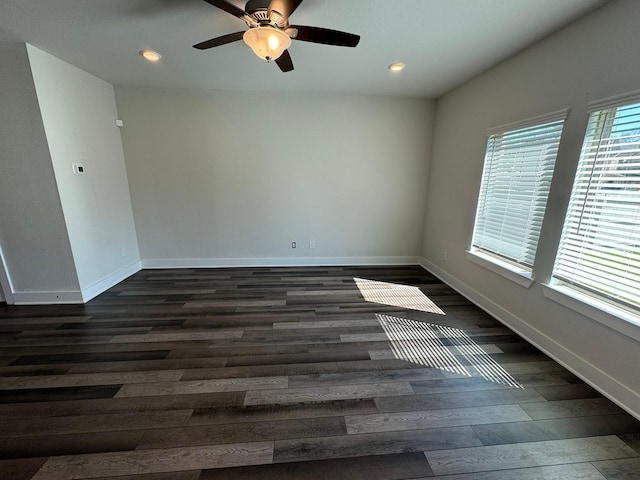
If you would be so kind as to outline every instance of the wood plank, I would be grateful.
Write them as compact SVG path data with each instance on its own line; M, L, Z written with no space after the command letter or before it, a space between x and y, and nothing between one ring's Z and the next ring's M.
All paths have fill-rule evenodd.
M330 320L318 321L296 322L277 322L273 323L273 329L277 330L286 329L321 329L330 328L328 329L351 327L380 327L380 322L376 319L365 319L361 320Z
M538 442L531 442L526 444L504 445L464 448L427 452L425 454L433 470L436 475L450 475L455 474L540 466L587 462L635 457L638 455L616 436L603 436L564 440L558 440Z
M241 339L233 341L234 345L242 346L257 345L267 345L271 344L286 345L306 344L327 343L333 342L336 343L340 342L340 335L323 329L320 333L312 331L310 332L306 330L302 333L298 332L289 332L285 330L272 331L262 330L257 331L245 331ZM222 347L227 344L219 343Z
M548 420L539 420L523 422L477 425L472 427L474 431L485 445L491 445L549 440L607 435L640 434L640 423L628 414L582 417L556 418Z
M314 296L329 296L329 297L346 295L351 296L361 297L361 293L359 289L347 288L335 290L291 290L287 292L287 297L297 297L302 296L307 297Z
M271 463L273 456L273 442L256 442L252 443L180 448L126 452L120 452L53 457L46 461L37 473L33 476L31 480L67 480L96 477L185 471L202 469Z
M7 417L24 418L54 417L80 415L94 415L108 413L123 413L189 410L206 406L211 409L220 406L241 406L244 400L245 392L222 392L201 394L156 396L78 400L47 401L24 403L0 404L0 415Z
M566 400L562 401L534 403L523 405L523 409L534 419L544 419L559 418L600 415L612 415L624 413L622 409L605 398L600 397L592 399Z
M496 406L436 410L367 415L349 416L345 417L348 434L370 433L419 429L437 428L457 426L489 424L523 421L531 420L529 416L517 405L502 405Z
M235 330L235 331L194 332L182 333L152 333L136 335L116 335L111 339L109 343L130 343L153 342L178 342L196 340L213 340L241 338L244 332Z
M47 459L46 456L42 458L28 458L5 460L0 461L0 478L3 480L29 480L42 466Z
M544 399L536 392L530 389L503 388L498 390L469 391L463 395L454 393L411 395L376 399L376 405L381 413L428 410L443 408L459 408L491 405L524 404L531 402L539 402ZM523 405L524 410L533 417Z
M71 367L68 371L69 374L90 373L100 373L133 372L146 371L146 372L162 370L166 371L173 370L179 370L184 371L190 369L210 368L225 367L227 360L224 356L223 357L197 358L175 359L170 358L161 360L144 360L128 362L103 362L78 364Z
M313 402L323 402L337 400L394 396L411 394L413 390L408 382L397 382L393 383L387 383L367 384L348 386L340 386L309 388L296 388L298 389L248 391L245 397L244 405L286 404L290 403Z
M0 366L6 366L11 364L16 361L18 357L12 356L0 356Z
M631 458L629 459L611 460L605 461L593 462L594 467L598 469L598 471L602 473L607 480L631 480L639 478L640 466L640 458Z
M189 295L212 294L216 293L216 289L210 288L167 288L165 289L156 289L134 290L124 290L117 295L122 296L160 296L183 295Z
M92 320L80 325L76 323L65 323L58 327L59 330L96 328L99 329L117 329L131 327L145 327L148 329L166 327L181 327L184 323L186 319L160 319L138 318L116 318L112 319Z
M377 413L374 401L370 399L359 399L357 400L345 400L324 402L309 404L267 405L247 406L229 406L213 407L196 409L189 421L190 425L239 423L310 418L316 418L332 416L340 416Z
M633 449L640 455L640 433L635 433L633 434L619 434L618 436L629 446Z
M73 374L40 376L24 377L10 377L0 378L0 389L24 389L47 388L122 384L138 383L165 382L179 381L185 370L167 370L165 371L131 372L127 373L107 373Z
M468 474L464 474L440 476L425 478L417 478L413 480L520 480L607 480L598 471L594 466L588 463L579 463L577 464L572 464L552 466L512 469L487 472L476 472Z
M415 452L431 450L441 450L446 448L457 449L479 445L480 441L474 434L470 427L457 427L450 428L367 434L275 441L274 463L353 457L369 455L380 455Z
M343 417L324 417L277 421L250 422L235 424L218 424L214 429L207 425L173 428L159 428L147 431L138 445L138 449L151 449L170 448L176 446L214 445L229 443L240 443L261 441L345 435L346 431Z
M379 362L352 360L344 360L340 361L330 361L315 363L295 363L237 366L227 366L223 368L207 368L187 370L182 378L183 381L191 380L221 378L246 377L283 376L312 375L335 374L335 373L354 374L361 373L365 376L367 372L382 372L386 370L413 369L414 365L399 361L383 361Z
M351 480L392 479L408 479L423 475L431 475L431 470L426 459L422 453L405 453L388 455L370 456L299 462L285 463L228 469L203 470L199 480L316 480L339 479Z
M333 353L338 352L360 350L368 351L375 350L387 350L391 347L389 341L384 342L364 342L342 343L337 343L317 344L309 345L309 353L329 352Z
M241 391L202 393L168 395L113 398L107 404L106 412L111 413L147 412L156 411L168 411L200 408L205 405L211 408L223 405L226 406L238 406L242 405L245 396L245 392Z
M601 394L588 385L580 383L582 384L573 384L561 386L540 386L536 387L536 391L542 395L547 401L557 401L578 399L597 398L601 397Z
M42 324L51 324L74 323L83 323L91 319L93 317L87 315L69 316L63 315L59 316L23 317L12 317L3 315L3 324L23 325Z
M3 437L13 437L41 435L67 434L145 429L164 427L175 425L186 425L192 413L192 410L177 410L166 412L141 412L122 414L101 414L66 416L43 418L25 418L0 421L0 431L6 432Z
M184 303L184 308L195 309L211 309L211 308L228 306L237 307L282 307L286 305L286 300L243 300L221 300L199 301L193 301Z
M434 353L440 352L458 356L469 356L469 354L460 350L457 346L443 346L438 349L430 348L429 352ZM373 360L379 360L393 358L397 358L393 351L389 349L383 350L369 350L370 358ZM499 347L493 344L477 344L475 347L482 349L483 353L488 354L492 354L503 353Z
M0 390L0 404L9 403L19 403L28 402L73 400L103 398L111 398L120 390L121 385L104 385L102 386L92 386L70 387L30 389L8 390Z
M264 345L242 346L210 346L208 349L212 355L223 357L239 357L256 356L305 353L309 353L309 347L303 344L295 345L279 345Z
M72 367L69 365L56 365L52 366L34 365L26 365L24 366L8 366L0 367L0 376L4 377L17 376L34 376L57 375L62 375L70 371ZM14 357L9 363L16 360Z
M118 335L137 334L147 334L152 327L151 325L141 327L99 328L86 326L91 324L84 323L73 329L69 328L65 329L61 329L57 328L53 330L25 331L20 332L15 338L21 340L34 340L42 337L46 337L50 339L61 338L73 339L79 337L106 337Z
M449 375L449 372L441 371L444 378L431 380L417 381L412 381L412 386L417 394L430 394L443 393L466 392L477 390L497 390L504 389L505 385L489 381L481 377L465 377ZM538 374L528 374L514 375L513 378L526 389L542 385L566 385L567 381L555 374L540 373Z
M178 472L176 471L164 473L133 475L102 477L92 477L92 480L199 480L201 472L200 470L194 470L190 471L182 471Z
M123 432L94 432L82 434L61 434L57 432L49 436L40 435L36 436L14 437L0 439L0 459L33 458L77 454L123 451L134 450L142 437L143 431L127 431ZM0 478L4 477L0 473Z
M327 353L306 353L288 354L266 355L239 356L228 358L226 365L230 367L239 366L277 364L275 365L309 363L354 361L357 360L369 360L367 352L363 351L349 351L351 352Z
M288 377L257 377L255 378L238 378L194 381L168 382L149 383L126 385L121 388L115 396L117 398L146 396L169 395L182 395L200 393L243 391L261 389L286 389L288 385Z
M294 388L313 387L333 385L352 385L364 383L398 382L398 381L411 382L429 379L441 379L443 376L440 370L429 368L412 368L414 369L391 370L364 372L363 371L338 373L320 374L297 375L289 377L289 387Z
M86 363L103 362L144 360L163 359L168 355L169 350L163 350L159 349L154 351L127 351L119 352L97 353L90 352L82 353L72 353L37 355L22 355L10 365L29 365Z

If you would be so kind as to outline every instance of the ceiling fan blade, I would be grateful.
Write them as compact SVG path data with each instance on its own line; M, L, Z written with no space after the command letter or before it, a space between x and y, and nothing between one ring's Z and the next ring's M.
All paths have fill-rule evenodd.
M239 18L242 18L249 15L245 11L239 8L225 0L203 0L206 2Z
M270 16L272 9L284 16L285 19L288 19L291 14L296 10L303 0L272 0L267 10Z
M245 32L241 31L239 32L233 33L205 41L195 45L193 47L197 49L203 50L223 45L237 41L242 39Z
M305 26L291 26L287 28L287 33L290 34L291 38L297 40L316 43L338 46L351 47L356 47L360 40L360 36L344 32L317 27ZM296 30L293 32L290 30Z
M286 49L281 56L277 59L275 61L278 66L281 70L281 71L285 73L294 70L293 62L289 53Z

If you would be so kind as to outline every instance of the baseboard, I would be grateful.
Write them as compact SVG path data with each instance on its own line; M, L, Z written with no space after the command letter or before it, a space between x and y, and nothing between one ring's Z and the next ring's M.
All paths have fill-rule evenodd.
M82 298L85 303L89 301L105 291L141 270L142 266L141 262L137 261L102 279L90 286L82 289Z
M76 291L44 291L22 292L14 292L13 295L15 305L40 305L63 304L84 304L82 293L79 289Z
M24 292L13 292L14 301L16 305L40 305L63 304L83 304L120 282L137 272L142 268L140 261L137 261L100 280L92 285L81 290L65 291L46 291Z
M638 394L577 354L569 350L542 332L534 328L525 321L502 307L487 297L434 264L421 257L418 263L425 269L437 277L477 306L492 316L579 377L636 418L640 419L640 399Z
M395 256L391 257L307 257L285 258L195 258L173 259L142 259L142 268L149 269L196 268L267 267L308 266L336 266L359 265L417 265L420 257L406 256Z

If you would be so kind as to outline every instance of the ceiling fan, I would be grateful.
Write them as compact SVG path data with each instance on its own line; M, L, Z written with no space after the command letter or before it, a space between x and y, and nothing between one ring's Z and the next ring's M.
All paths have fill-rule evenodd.
M290 16L299 6L303 0L248 0L244 10L225 0L203 0L208 3L243 20L248 26L249 30L229 34L196 44L194 48L203 50L227 44L243 39L252 49L256 55L268 62L274 61L283 72L288 72L294 69L291 57L288 51L292 39L296 40L336 46L357 47L361 36L344 32L317 27L290 25L288 20Z

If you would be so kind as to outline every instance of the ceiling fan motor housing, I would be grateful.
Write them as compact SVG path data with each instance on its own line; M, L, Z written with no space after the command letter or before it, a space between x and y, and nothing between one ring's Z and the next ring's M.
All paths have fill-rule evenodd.
M270 0L249 0L246 5L245 10L259 25L263 25L268 24L283 29L288 25L287 19L280 13L272 9L270 16L268 9L271 2Z

